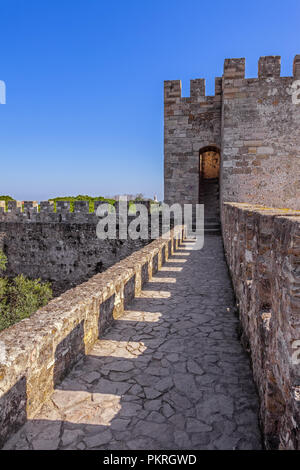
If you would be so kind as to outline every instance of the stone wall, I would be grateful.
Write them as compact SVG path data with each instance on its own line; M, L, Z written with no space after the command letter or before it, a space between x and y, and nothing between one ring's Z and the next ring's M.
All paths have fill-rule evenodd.
M260 418L264 434L265 444L268 449L300 449L300 269L300 211L270 209L255 205L225 203L223 207L223 236L226 255L238 304L242 331L242 341L251 354L254 378L258 388L260 399Z
M8 260L5 275L12 277L22 274L30 278L40 278L44 281L50 281L55 294L59 294L98 273L104 271L109 267L147 244L148 240L118 240L99 240L96 235L96 224L48 223L34 223L30 224L20 223L0 223L0 231L5 233L2 246Z
M183 227L171 230L169 239L160 238L100 274L96 275L86 282L66 292L30 317L0 333L0 445L25 422L27 418L31 419L53 391L55 385L59 383L72 367L84 354L88 354L95 342L113 321L122 314L127 304L134 296L139 294L143 285L160 267L177 246L183 235Z
M300 79L300 55L295 57L293 77L280 77L280 56L261 57L258 64L258 78L245 78L245 59L226 59L224 66L222 104L221 194L222 201L257 203L272 207L300 209L300 140L299 136L300 120L300 99L295 102L292 85L295 81Z
M75 212L70 212L70 203L64 201L57 204L57 213L53 209L53 205L46 201L41 203L39 213L37 209L37 204L31 201L25 202L23 211L21 211L22 204L17 201L9 201L8 211L4 212L4 204L0 210L0 247L6 255L8 260L7 267L5 274L10 277L22 274L30 278L40 278L45 281L51 281L55 294L60 293L88 279L92 276L103 271L114 264L147 244L149 240L133 240L129 239L99 240L96 235L96 226L100 219L95 213L89 213L88 201L75 201ZM129 216L128 223L133 219Z

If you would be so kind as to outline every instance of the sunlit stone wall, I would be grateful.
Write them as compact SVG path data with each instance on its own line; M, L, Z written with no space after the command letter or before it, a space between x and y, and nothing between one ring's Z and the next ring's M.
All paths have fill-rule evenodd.
M106 328L113 323L114 319L120 316L132 298L140 294L143 285L157 271L178 245L179 240L183 238L183 227L178 227L178 231L171 230L169 238L159 238L102 273L96 275L86 282L66 292L41 309L30 318L24 320L0 333L0 446L28 418L32 418L57 385L80 358L89 352L96 341L103 333Z
M268 449L300 449L300 275L300 211L267 208L248 204L226 203L223 207L223 236L226 255L237 300L242 330L242 341L251 354L254 378L258 388L260 399L260 418L264 434L265 444Z

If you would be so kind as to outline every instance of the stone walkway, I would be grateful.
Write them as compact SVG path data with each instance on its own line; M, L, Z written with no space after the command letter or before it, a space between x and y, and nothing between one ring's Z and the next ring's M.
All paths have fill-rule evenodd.
M234 313L233 294L224 257L221 236L206 236L204 250L192 251L193 241L187 241L144 288L142 295L131 303L131 307L95 345L91 353L78 363L35 418L28 423L4 445L6 449L148 449L261 449L261 439L258 424L258 401L247 356L239 342L237 332L238 320Z

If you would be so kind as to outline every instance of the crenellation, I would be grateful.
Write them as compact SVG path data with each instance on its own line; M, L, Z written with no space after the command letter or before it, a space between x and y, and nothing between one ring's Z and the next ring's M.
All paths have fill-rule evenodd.
M78 213L79 212L84 214L89 212L89 201L74 201L74 212Z
M57 201L56 204L56 211L58 212L65 213L70 212L70 201Z
M21 201L7 201L7 211L9 212L18 213L22 211L23 205ZM5 208L5 204L4 202L4 206Z
M215 80L215 97L220 96L222 93L222 77L216 77Z
M54 202L52 201L41 201L40 204L40 213L46 212L49 213L53 213L54 211Z
M182 96L182 87L181 80L169 80L164 82L164 94L165 102L167 101L171 102L175 102L176 98L181 98Z
M194 80L190 80L190 97L192 98L196 98L201 97L201 98L205 97L205 79L192 79Z
M36 201L24 201L23 206L23 212L38 212L38 202Z
M224 64L224 72L223 76L225 80L230 79L245 78L245 58L231 58L229 59L225 59Z
M279 56L263 56L265 57L260 57L258 64L258 76L260 79L272 77L276 78L280 77L281 67L281 57Z
M8 210L6 210L6 202L0 200L0 222L30 222L49 223L88 224L95 225L99 219L98 218L97 209L102 206L109 204L105 201L94 201L94 209L91 213L89 210L89 201L74 201L74 211L71 213L70 201L56 201L56 209L53 201L41 201L38 205L38 201L25 201L24 205L19 201L8 201ZM113 207L113 210L118 212L119 202L117 201ZM149 201L145 202L147 207L150 205ZM129 203L127 200L127 212L129 208Z
M300 54L298 55L296 55L293 62L293 77L296 79L300 79Z

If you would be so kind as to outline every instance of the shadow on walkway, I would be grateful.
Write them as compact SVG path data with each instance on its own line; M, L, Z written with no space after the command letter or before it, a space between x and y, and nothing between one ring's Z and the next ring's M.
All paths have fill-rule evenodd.
M34 419L28 421L5 445L5 449L163 449L260 449L261 443L257 420L258 404L248 359L239 342L236 331L237 319L233 314L233 295L225 264L220 236L207 237L205 246L202 252L193 251L193 242L185 242L144 287L140 296L134 299L122 317L114 321L113 326L96 342L91 353L80 360L61 383L57 385L51 399L46 402ZM55 355L61 359L64 349L63 341ZM81 344L73 344L77 349L83 347L83 325L77 325L82 329ZM59 380L62 366L55 371L55 380ZM27 387L23 380L17 387ZM26 402L20 413L26 409ZM78 330L73 337L78 338Z

